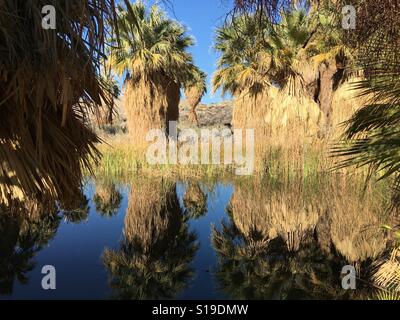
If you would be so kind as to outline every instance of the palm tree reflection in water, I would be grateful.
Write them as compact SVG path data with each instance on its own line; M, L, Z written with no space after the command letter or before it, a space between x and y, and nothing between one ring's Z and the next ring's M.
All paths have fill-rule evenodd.
M286 187L279 190L253 183L250 187L237 184L228 209L230 222L222 222L221 228L213 227L212 242L218 257L218 262L215 275L219 288L233 299L355 299L368 297L371 289L357 281L357 290L342 290L340 272L343 266L351 264L356 267L358 277L365 278L370 269L372 261L385 251L387 239L379 227L383 217L379 205L365 201L357 201L350 189L336 190L328 187L324 190L320 190L314 197L301 188Z
M193 271L190 265L198 248L196 234L188 230L188 221L180 206L176 191L176 185L158 181L144 181L132 185L127 212L125 219L124 236L117 251L106 249L103 254L103 261L109 273L109 279L115 298L122 299L150 299L175 298L186 286L193 275Z
M120 208L122 200L122 195L117 189L116 185L113 183L101 183L96 186L96 193L93 199L96 207L96 211L102 216L111 218L117 214Z
M53 206L49 207L43 206L36 203L31 203L28 205L24 205L17 209L15 207L12 212L0 212L0 232L1 236L0 247L0 295L12 295L13 291L14 281L16 280L23 284L27 284L29 279L27 274L34 269L36 264L35 257L39 251L43 249L53 238L57 231L61 218Z

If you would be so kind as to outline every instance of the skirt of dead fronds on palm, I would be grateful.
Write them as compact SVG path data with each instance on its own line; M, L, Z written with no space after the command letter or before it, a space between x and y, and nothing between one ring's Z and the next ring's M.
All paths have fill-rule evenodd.
M125 93L125 109L126 111L131 144L138 148L147 146L146 136L151 129L158 129L168 134L169 121L178 121L179 115L180 88L178 84L171 80L161 75L154 75L148 78L142 77L139 79L129 79L126 84Z
M292 95L285 91L281 91L274 87L263 89L257 92L251 92L245 91L235 97L232 124L235 129L253 129L255 137L255 153L256 167L265 168L265 161L271 157L271 152L278 150L282 153L287 166L300 168L304 167L304 158L311 155L310 150L324 160L318 165L324 170L333 165L334 160L327 156L332 142L341 137L345 129L343 122L349 119L354 112L363 105L365 99L357 97L357 92L352 90L355 79L339 88L335 93L332 104L332 131L328 137L320 140L319 133L323 117L317 103L305 95Z

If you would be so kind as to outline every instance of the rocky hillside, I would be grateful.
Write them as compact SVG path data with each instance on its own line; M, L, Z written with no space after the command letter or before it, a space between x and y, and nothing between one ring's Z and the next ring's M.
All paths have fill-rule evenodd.
M198 118L200 127L217 127L226 126L230 127L232 119L232 105L230 101L216 104L205 105L207 104L201 104L197 107L196 111ZM189 127L193 127L194 125L190 123L188 119L189 109L183 102L180 111L180 117L179 124L181 128Z
M218 128L231 127L232 115L232 105L231 101L212 104L200 104L196 110L200 126L200 128ZM103 128L106 133L111 134L123 134L127 132L126 114L125 112L123 98L117 102L117 114L114 120L114 126L106 126ZM191 127L196 128L196 125L193 124L188 120L189 108L183 100L180 106L180 112L179 127L182 129Z

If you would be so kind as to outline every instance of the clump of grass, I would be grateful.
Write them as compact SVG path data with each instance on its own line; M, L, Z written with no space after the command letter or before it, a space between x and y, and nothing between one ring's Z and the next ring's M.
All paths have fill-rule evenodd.
M224 177L234 175L234 166L221 164L190 164L186 165L176 164L161 164L153 165L149 164L146 158L146 148L136 147L131 144L128 136L117 137L110 138L107 143L99 144L99 149L103 156L99 164L95 168L94 172L96 176L100 176L109 180L130 180L139 176L144 176L161 177L175 179L185 179L189 178L204 179L221 179ZM208 159L211 159L211 151ZM223 147L220 153L223 154ZM223 161L223 156L220 157Z
M100 144L98 148L102 154L102 158L94 170L96 176L107 177L111 180L124 178L128 180L137 176L144 175L157 177L185 178L220 179L224 177L235 177L235 164L224 164L224 147L220 148L222 163L218 164L174 164L170 163L153 165L149 164L146 158L146 149L132 146L126 136L118 137L110 138L107 143ZM282 181L290 181L294 179L312 179L317 180L322 176L331 174L335 166L337 160L330 157L328 147L323 143L316 140L314 144L306 144L288 148L282 144L271 145L265 149L261 158L257 152L257 145L256 150L253 176ZM364 178L367 174L367 169L346 168L337 170L336 173L358 175ZM212 150L210 150L209 159L212 159ZM199 163L201 157L199 151Z

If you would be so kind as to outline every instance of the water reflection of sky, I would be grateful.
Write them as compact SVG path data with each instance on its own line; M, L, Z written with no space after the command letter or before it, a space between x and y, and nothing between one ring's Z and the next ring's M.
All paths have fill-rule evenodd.
M217 225L226 215L226 209L233 192L233 187L230 185L217 184L214 192L207 192L208 199L207 208L207 214L203 217L197 220L192 219L189 223L191 229L196 231L200 243L200 247L197 253L193 263L196 273L194 280L189 284L189 288L183 292L180 298L185 299L222 299L227 297L217 290L213 277L213 273L216 262L216 256L211 244L211 224ZM184 185L177 185L178 198L182 199L184 192Z

